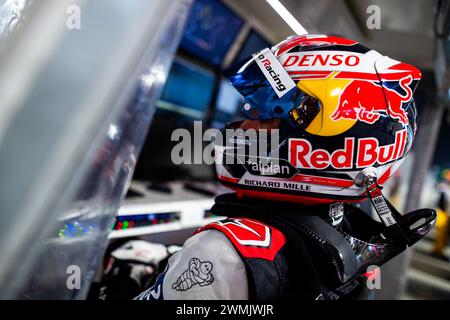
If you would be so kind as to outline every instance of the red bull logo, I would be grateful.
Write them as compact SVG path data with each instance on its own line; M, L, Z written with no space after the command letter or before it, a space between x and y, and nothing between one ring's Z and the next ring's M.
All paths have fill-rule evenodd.
M402 95L395 90L387 88L370 81L360 80L353 80L344 90L341 95L337 109L331 116L332 120L346 119L359 120L371 124L375 123L380 117L383 112L404 125L408 125L408 120L406 112L403 108L403 104L411 100L413 93L409 85L412 83L413 79L411 75L399 80L399 83L405 94Z
M330 152L324 149L315 149L309 141L305 139L289 139L289 161L294 167L299 168L324 170L330 168L339 169L350 169L370 167L376 164L382 165L393 161L402 157L405 151L407 136L407 132L405 128L404 130L396 131L394 144L380 145L379 141L374 137L357 139L353 137L349 138L345 138L344 147Z

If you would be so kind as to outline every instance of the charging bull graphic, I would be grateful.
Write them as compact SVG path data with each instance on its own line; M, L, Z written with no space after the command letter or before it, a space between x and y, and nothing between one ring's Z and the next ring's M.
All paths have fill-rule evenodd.
M346 119L359 120L371 124L375 123L380 117L380 113L386 113L392 118L397 120L404 125L408 124L407 112L402 108L403 104L411 100L413 93L409 85L412 83L413 79L411 75L399 80L399 85L405 93L403 95L392 89L387 88L370 81L358 80L353 80L345 89L341 95L338 106L331 118L336 121L342 118Z
M197 284L200 286L207 286L214 282L214 278L211 273L213 268L213 264L209 261L203 262L196 258L192 258L189 262L189 266L187 270L183 272L172 286L172 288L178 291L186 291L193 287L193 286Z

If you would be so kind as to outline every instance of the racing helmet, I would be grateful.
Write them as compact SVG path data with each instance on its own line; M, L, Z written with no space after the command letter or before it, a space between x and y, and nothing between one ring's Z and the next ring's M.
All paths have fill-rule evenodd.
M367 198L367 192L363 185L357 183L357 177L364 170L372 170L380 187L395 173L410 151L416 132L416 110L413 95L422 73L413 66L392 59L362 45L355 41L335 36L319 35L292 36L272 48L266 48L225 70L224 74L234 88L243 96L245 103L241 112L245 119L262 120L280 119L275 138L275 130L259 130L256 136L247 135L239 129L240 123L232 123L223 130L224 139L215 143L216 174L220 182L243 196L312 204L342 201L361 201ZM246 153L254 145L257 153ZM234 135L228 135L227 130L234 130Z

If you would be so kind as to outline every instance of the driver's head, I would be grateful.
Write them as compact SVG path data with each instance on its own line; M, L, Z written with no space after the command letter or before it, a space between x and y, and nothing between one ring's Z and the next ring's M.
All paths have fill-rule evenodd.
M216 154L218 179L241 195L250 197L267 198L311 204L339 201L357 201L366 198L365 190L354 183L356 175L365 168L375 168L379 184L384 184L405 159L412 145L416 130L416 110L412 94L421 76L420 71L410 65L391 59L352 40L324 35L308 35L291 37L272 48L263 50L225 71L226 77L245 99L242 114L247 120L229 127L273 132L277 128L278 140L275 146L273 141L265 154L259 153L241 161L228 164L224 157L232 151L236 153L243 152L250 143L261 143L259 135L256 139L233 139L233 146L216 146Z

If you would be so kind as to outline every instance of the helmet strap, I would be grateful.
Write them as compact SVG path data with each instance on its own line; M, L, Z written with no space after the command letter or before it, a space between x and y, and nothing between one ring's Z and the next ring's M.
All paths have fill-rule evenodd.
M377 182L376 171L371 168L367 168L361 172L355 180L355 185L364 186L367 194L378 216L385 226L383 234L390 242L395 243L398 248L404 247L404 249L412 245L426 234L419 234L426 229L428 233L434 222L436 215L434 210L430 209L423 209L414 211L403 215L398 212L395 208L385 197L382 192L382 188ZM421 219L425 220L421 226L413 228L415 224L420 223ZM420 232L417 231L422 227L424 229Z

